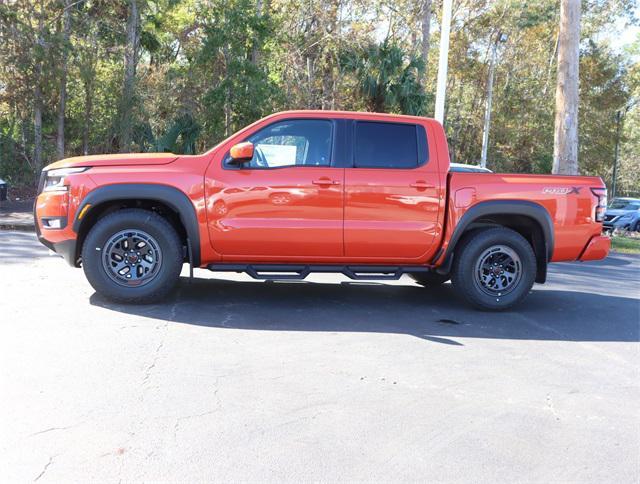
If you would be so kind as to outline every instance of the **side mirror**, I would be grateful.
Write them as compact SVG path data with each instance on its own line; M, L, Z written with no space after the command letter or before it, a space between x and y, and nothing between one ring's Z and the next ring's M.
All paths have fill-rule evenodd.
M232 146L230 150L231 162L233 164L241 164L249 161L253 158L254 154L254 147L253 143L249 142L242 142Z

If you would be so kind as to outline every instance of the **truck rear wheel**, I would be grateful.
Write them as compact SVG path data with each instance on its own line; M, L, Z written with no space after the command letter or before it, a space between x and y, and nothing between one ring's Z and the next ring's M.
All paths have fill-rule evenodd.
M169 222L156 213L140 209L124 209L112 213L99 220L91 229L86 238L82 250L82 265L87 279L97 292L112 300L130 303L148 303L156 301L167 295L177 283L183 262L182 245L176 232Z
M452 273L452 281L456 290L469 302L480 309L491 310L501 310L506 309L518 303L526 297L534 283L536 271L536 259L532 247L524 237L513 230L502 227L498 227L474 232L464 239L456 249Z

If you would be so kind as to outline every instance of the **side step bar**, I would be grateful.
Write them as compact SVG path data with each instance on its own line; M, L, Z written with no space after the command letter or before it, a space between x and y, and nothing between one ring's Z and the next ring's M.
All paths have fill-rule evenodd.
M432 268L425 266L352 266L330 265L302 265L284 264L280 265L264 264L223 264L210 264L206 267L213 272L229 272L246 273L254 279L263 280L297 280L304 279L311 273L340 273L354 280L398 280L404 273L430 272Z

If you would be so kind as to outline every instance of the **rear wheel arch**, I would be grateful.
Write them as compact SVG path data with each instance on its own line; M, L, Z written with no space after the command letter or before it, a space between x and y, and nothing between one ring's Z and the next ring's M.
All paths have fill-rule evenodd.
M456 226L446 251L445 259L439 271L448 273L451 269L455 255L456 248L464 238L468 237L475 231L493 227L507 227L517 232L530 242L536 257L536 282L544 283L546 279L547 265L551 258L554 246L554 239L553 222L549 213L545 208L534 202L518 200L497 200L478 203L466 211Z
M94 224L103 217L114 211L130 208L142 208L157 213L165 218L174 228L191 254L195 268L200 265L200 241L199 230L195 208L187 196L178 189L167 185L147 184L118 184L100 187L92 191L84 198L79 206L72 226L74 231L78 234L76 248L76 261L80 257L85 238ZM90 207L82 219L77 218L88 204ZM186 254L187 262L190 257Z

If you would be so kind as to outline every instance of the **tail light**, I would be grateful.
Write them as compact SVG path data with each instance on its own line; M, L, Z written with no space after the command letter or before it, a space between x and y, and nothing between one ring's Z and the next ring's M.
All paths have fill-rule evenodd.
M595 208L595 222L604 222L605 214L607 206L607 188L591 188L592 193L598 198L598 202Z

